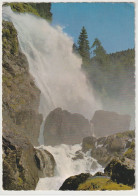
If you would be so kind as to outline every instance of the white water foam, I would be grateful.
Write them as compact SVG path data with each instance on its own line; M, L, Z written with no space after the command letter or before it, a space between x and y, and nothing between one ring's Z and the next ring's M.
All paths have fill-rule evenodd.
M85 152L87 153L82 153L83 157L82 159L78 159L74 160L71 158L74 158L76 152L81 151L82 147L81 144L71 145L67 145L63 144L54 147L50 146L40 146L43 148L47 150L54 156L56 163L55 176L53 177L40 178L40 179L36 188L36 190L59 190L59 189L65 180L66 179L71 176L73 176L82 173L89 173L94 174L99 171L103 172L104 169L103 169L101 165L99 165L95 159L91 157L90 152L91 151Z
M89 88L86 78L85 74L81 71L81 59L72 52L73 41L71 37L64 33L63 32L60 26L53 27L45 20L39 17L25 13L20 14L13 12L10 7L3 7L3 19L13 22L18 34L19 43L22 51L26 56L29 63L29 70L35 80L36 85L37 85L41 92L40 109L40 113L42 113L44 118L48 115L48 113L57 107L60 107L69 111L73 113L79 113L83 115L87 118L91 119L93 114L95 110L101 109L101 105L95 96L91 87Z

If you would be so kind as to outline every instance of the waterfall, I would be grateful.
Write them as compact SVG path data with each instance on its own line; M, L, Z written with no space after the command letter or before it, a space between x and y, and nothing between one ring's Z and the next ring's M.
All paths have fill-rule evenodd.
M48 113L57 107L60 107L69 111L73 113L79 113L85 116L86 118L91 119L93 114L95 110L101 108L100 102L95 98L93 90L88 85L85 74L81 71L81 58L77 56L72 52L72 48L73 42L72 38L63 32L60 26L53 27L45 20L39 17L29 14L25 13L21 14L12 12L11 8L7 6L3 8L3 19L11 21L14 25L17 31L18 35L19 44L22 51L26 56L29 63L29 70L31 74L35 79L35 83L41 92L40 105L39 111L43 114L44 120Z
M51 111L57 107L61 107L61 108L73 113L79 113L85 116L86 118L91 119L95 111L96 110L101 109L101 105L97 98L94 95L92 87L89 87L85 75L81 69L81 65L82 61L80 57L76 56L72 51L73 42L72 38L62 31L62 28L59 26L53 27L45 20L39 17L29 14L25 13L21 14L13 12L9 6L3 8L3 19L10 21L14 24L18 34L19 45L22 52L26 55L29 65L29 70L30 74L34 77L35 84L41 91L39 112L42 113L44 120L49 113ZM66 178L72 175L75 175L83 172L87 172L94 173L98 170L102 170L102 167L90 156L90 152L83 153L83 158L74 160L73 159L77 151L81 150L81 145L79 144L71 146L63 144L58 146L53 147L49 146L43 146L43 148L49 151L55 157L56 165L55 176L50 178L44 178L40 179L38 184L36 190L58 190L61 185ZM42 139L44 123L44 121L41 126L41 131L40 140ZM93 164L96 166L95 168Z

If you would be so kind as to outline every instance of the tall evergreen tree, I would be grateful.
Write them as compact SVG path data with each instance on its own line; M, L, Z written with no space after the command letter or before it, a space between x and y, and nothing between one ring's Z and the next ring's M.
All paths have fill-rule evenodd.
M82 58L83 62L84 65L88 64L90 60L90 50L88 38L87 32L84 26L83 26L80 34L78 40L78 51Z

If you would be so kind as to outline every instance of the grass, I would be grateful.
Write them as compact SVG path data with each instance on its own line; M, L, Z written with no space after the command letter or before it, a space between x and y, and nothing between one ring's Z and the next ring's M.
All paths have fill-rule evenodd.
M116 184L118 183L112 182L109 178L103 177L105 178L101 177L94 177L96 178L89 179L85 182L79 185L78 190L92 190L90 191L95 190L132 190L132 187L126 185L120 184Z

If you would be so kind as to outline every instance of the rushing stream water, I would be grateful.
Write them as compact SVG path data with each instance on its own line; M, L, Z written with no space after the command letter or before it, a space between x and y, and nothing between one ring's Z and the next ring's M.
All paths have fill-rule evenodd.
M78 159L74 160L73 159L75 156L76 152L80 151L82 147L81 148L81 144L72 145L68 145L62 144L63 145L55 146L56 147L48 146L43 146L43 148L47 150L54 156L56 163L55 176L53 177L42 178L40 179L36 188L36 190L58 190L65 180L67 178L71 176L76 175L82 173L89 173L94 174L98 171L104 172L102 166L98 164L96 160L91 157L91 152L89 151L85 153L82 153L83 157L82 159Z

